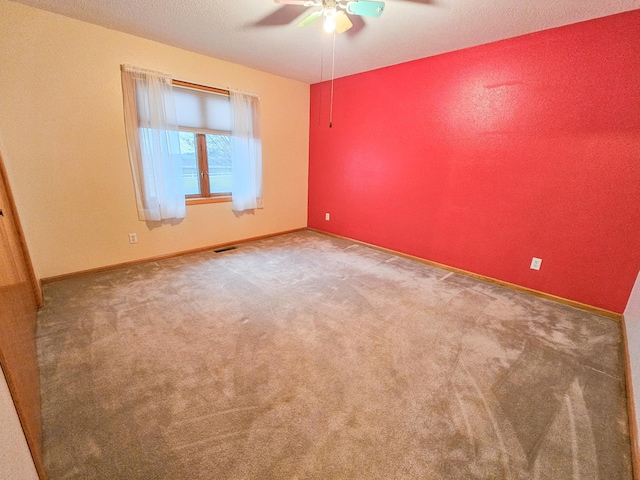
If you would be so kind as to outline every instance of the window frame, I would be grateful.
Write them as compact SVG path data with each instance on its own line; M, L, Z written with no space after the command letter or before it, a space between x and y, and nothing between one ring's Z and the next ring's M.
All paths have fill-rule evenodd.
M202 133L192 132L195 136L196 150L200 191L200 194L189 195L185 195L185 199L186 205L191 205L211 203L232 202L231 192L219 193L211 193L210 188L208 156L206 142L206 134ZM197 84L180 80L172 79L172 85L210 92L223 95L230 96L229 90ZM221 131L217 134L231 136L231 132ZM180 130L178 131L189 132L189 130Z

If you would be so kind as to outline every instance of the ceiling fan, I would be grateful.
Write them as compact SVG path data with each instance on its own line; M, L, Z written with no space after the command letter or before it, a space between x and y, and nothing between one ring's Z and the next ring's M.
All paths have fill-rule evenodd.
M385 5L383 1L361 0L274 0L277 4L293 5L309 7L319 7L320 9L313 12L302 20L297 26L302 27L307 25L317 19L323 17L324 30L328 33L342 33L350 29L353 25L347 14L362 16L377 17L381 16Z

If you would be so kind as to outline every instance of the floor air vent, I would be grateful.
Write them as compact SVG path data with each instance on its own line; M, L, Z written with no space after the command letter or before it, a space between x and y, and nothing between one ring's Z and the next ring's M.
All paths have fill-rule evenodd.
M226 251L233 250L237 249L237 246L227 246L229 247L225 247L214 250L215 253L221 253Z

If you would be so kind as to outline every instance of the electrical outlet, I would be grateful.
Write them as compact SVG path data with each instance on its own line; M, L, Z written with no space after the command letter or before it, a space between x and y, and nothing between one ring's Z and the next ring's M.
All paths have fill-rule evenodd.
M533 257L532 260L530 268L534 270L540 270L542 259L540 258Z
M325 220L328 221L330 220L330 213L325 213Z
M135 233L130 233L129 236L129 242L130 244L134 244L137 243L137 234Z

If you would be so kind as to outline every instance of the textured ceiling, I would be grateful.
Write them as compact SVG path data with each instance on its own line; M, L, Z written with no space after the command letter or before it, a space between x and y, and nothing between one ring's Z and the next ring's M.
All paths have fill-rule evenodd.
M323 33L320 21L303 28L295 28L296 22L313 9L287 5L277 5L271 0L21 0L17 2L88 22L308 83L314 83L331 78L331 36ZM337 36L335 75L339 77L532 32L640 8L640 0L386 0L386 8L381 18L364 18L346 33Z

